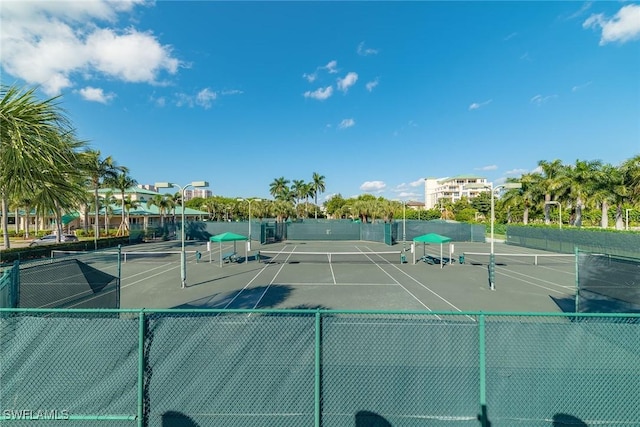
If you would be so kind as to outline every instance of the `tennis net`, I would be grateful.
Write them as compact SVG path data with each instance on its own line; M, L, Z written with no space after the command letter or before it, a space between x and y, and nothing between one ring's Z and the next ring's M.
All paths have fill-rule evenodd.
M401 263L401 251L370 251L348 252L295 252L273 251L259 251L257 259L263 263L289 264L310 263L336 263L359 264L386 264L390 263L397 264Z
M181 251L122 251L120 254L122 263L134 262L151 263L161 263L180 262ZM71 257L75 258L81 255L86 256L90 254L93 258L113 259L114 256L117 261L118 251L112 251L84 252L76 251L51 250L51 258L54 259ZM198 251L185 251L187 260L195 260Z
M531 254L509 253L495 253L495 263L498 265L575 265L575 254ZM465 252L464 257L465 263L484 265L488 265L491 253L471 252Z

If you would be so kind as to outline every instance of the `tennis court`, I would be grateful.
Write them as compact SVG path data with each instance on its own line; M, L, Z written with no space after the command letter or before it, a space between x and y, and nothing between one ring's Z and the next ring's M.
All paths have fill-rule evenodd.
M244 243L234 248L234 244L212 245L210 253L204 243L187 242L187 289L180 288L179 242L152 243L127 247L128 256L122 264L121 303L122 308L298 308L348 310L488 311L545 312L574 311L575 261L572 256L549 256L547 252L495 243L496 263L496 290L490 291L488 284L488 263L489 243L455 243L452 257L447 246L445 255L454 262L430 264L419 260L424 254L440 259L440 245L418 245L412 254L409 244L391 246L369 242L315 242L287 242L262 246L254 242L246 260ZM240 262L220 264L220 256L236 249ZM407 263L400 263L400 253L405 253ZM459 264L459 256L465 252L464 264Z

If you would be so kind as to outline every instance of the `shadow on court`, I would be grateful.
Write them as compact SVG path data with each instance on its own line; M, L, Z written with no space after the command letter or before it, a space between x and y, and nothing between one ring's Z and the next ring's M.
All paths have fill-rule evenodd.
M260 271L264 267L259 267L248 270L245 270L233 273L228 274L223 276L212 278L208 280L198 282L189 284L187 287L193 287L201 285L210 284L215 282L233 277L238 276L244 275L248 273Z
M378 414L374 412L368 411L358 411L355 416L355 427L392 427L392 424L383 417Z
M580 419L574 416L562 413L558 413L553 416L553 427L588 427L588 425Z
M572 296L559 298L552 296L550 296L554 303L560 308L562 312L567 313L575 313L575 297Z
M236 290L225 293L216 294L173 307L179 309L224 309L222 308L235 309L271 308L285 301L290 295L293 289L291 286L285 285L271 284L273 285L265 285L252 288Z
M198 424L185 414L179 412L173 411L167 411L162 416L162 427L198 427Z

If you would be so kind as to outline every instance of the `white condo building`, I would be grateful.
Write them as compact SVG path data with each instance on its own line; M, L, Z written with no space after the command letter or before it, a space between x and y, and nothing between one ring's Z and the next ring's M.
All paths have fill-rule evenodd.
M491 184L487 182L486 178L472 175L462 175L446 178L425 178L425 209L431 209L438 206L439 200L446 199L455 202L464 197L471 199L484 192L490 192L489 188L483 188L465 189L466 184L483 184L489 187Z

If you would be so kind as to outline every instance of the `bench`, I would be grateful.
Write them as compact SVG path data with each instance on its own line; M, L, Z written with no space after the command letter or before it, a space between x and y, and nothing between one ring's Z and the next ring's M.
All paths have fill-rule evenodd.
M222 260L225 262L230 262L228 263L235 262L238 260L237 253L235 252L230 252L222 255Z

